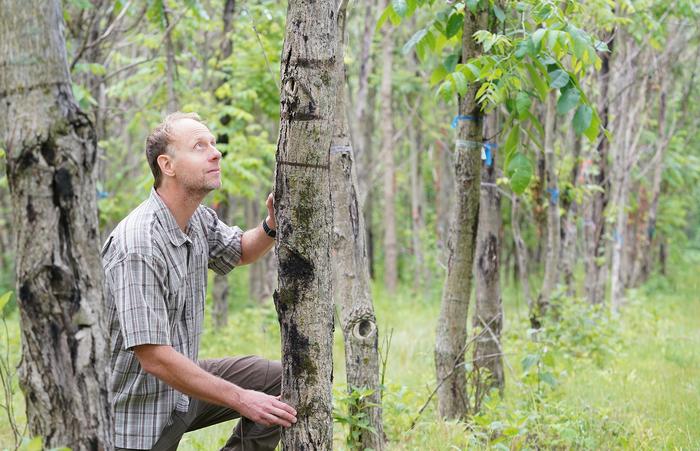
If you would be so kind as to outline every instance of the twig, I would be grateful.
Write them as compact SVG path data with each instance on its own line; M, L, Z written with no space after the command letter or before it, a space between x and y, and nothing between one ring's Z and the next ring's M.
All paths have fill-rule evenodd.
M428 398L418 412L411 424L408 430L412 430L425 409L426 409L433 397L444 383L448 379L453 375L457 368L464 364L463 356L468 346L472 343L484 333L486 329L483 329L480 333L467 340L465 344L459 352L453 367L449 373L441 379L435 388L430 394ZM493 322L499 316L495 316L489 323ZM462 358L460 362L460 357Z
M132 63L120 68L115 70L114 72L108 74L104 77L104 81L117 75L122 72L123 72L132 68L149 62L155 59L155 57L152 57Z
M70 67L70 71L72 71L79 60L82 56L85 51L100 44L111 34L115 27L121 20L127 12L132 0L128 0L126 4L123 7L119 14L111 24L107 28L103 34L94 41L88 44L87 42L87 38L89 35L89 27L86 33L86 39L83 43L81 48L71 63Z
M256 26L255 21L253 17L248 10L244 3L242 6L247 16L250 18L252 27L254 31L257 41L260 47L264 57L266 65L279 92L281 88L273 71L269 60L261 39Z

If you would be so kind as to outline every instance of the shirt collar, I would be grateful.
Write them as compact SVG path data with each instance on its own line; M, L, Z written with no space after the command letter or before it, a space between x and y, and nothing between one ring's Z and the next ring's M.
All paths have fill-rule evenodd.
M186 242L191 242L190 237L181 230L172 213L163 201L154 188L151 188L150 201L155 205L155 215L158 220L165 231L171 242L175 246L180 246Z

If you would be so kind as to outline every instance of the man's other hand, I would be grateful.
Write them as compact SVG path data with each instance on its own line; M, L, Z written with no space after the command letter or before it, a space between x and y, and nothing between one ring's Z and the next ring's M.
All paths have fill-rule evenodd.
M251 390L242 390L239 400L240 406L234 407L240 414L256 423L266 426L277 425L285 427L289 427L296 422L296 412L292 407L278 399L277 397L268 395L264 393Z
M273 193L270 193L266 201L266 204L268 212L268 217L266 220L267 224L271 229L275 230L277 226L276 225L274 206L274 200Z

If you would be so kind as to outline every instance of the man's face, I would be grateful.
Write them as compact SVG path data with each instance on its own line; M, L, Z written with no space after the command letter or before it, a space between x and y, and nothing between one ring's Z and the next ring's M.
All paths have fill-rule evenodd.
M205 125L193 119L184 118L176 121L173 125L171 146L172 150L171 158L175 181L187 191L200 195L204 195L221 186L220 171L219 163L222 155L215 147L215 138Z

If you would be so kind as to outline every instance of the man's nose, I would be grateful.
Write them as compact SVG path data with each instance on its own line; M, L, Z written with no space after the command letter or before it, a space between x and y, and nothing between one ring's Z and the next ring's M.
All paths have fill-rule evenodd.
M220 160L222 156L222 154L216 147L212 145L213 152L212 155L212 159L216 160Z

